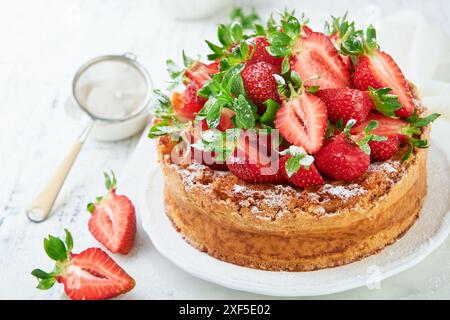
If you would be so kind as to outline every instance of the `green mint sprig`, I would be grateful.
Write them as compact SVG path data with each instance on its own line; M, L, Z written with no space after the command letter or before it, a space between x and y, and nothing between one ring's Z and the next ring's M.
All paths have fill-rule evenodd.
M225 163L228 158L232 155L234 151L239 137L242 129L233 128L235 129L229 129L225 132L215 129L211 129L201 132L201 139L190 145L195 149L200 150L204 152L210 152L213 156L215 161L221 163Z

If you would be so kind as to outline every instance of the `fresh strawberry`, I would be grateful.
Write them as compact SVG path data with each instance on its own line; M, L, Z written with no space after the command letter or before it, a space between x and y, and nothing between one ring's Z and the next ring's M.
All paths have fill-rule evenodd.
M282 59L270 55L266 49L270 45L266 38L262 36L258 36L249 40L250 45L249 46L249 50L252 54L251 58L248 60L247 64L250 65L255 64L261 62L265 62L273 66L276 73L280 73L281 67Z
M265 107L264 102L270 99L276 101L280 101L277 88L277 83L273 75L276 73L276 68L266 62L259 62L251 65L247 65L241 74L245 90L249 99L264 111Z
M342 133L343 134L336 136L315 155L315 164L319 171L336 180L352 181L359 178L361 176L367 171L370 164L370 156L365 153L361 148Z
M402 107L401 106L396 96L389 94L391 90L390 88L383 88L376 90L370 87L368 91L361 91L356 89L344 88L325 89L317 91L317 94L325 103L327 107L327 112L329 120L333 123L335 123L342 118L344 125L351 119L355 119L357 124L358 124L365 120L371 110L375 109L390 117L395 117L395 111Z
M38 278L39 282L37 288L44 290L50 289L56 282L64 284L64 289L68 297L73 300L90 300L109 299L128 292L134 288L136 282L121 267L102 250L98 248L90 248L85 250L78 254L72 254L73 242L71 234L65 229L66 235L65 242L58 238L50 235L48 239L44 239L44 247L48 256L57 262L54 271L50 273L38 269L32 270L32 275Z
M317 185L322 185L324 182L322 177L314 165L315 164L302 165L301 160L303 159L295 155L287 154L280 158L280 169L285 179L294 185L301 188L308 188Z
M354 22L347 21L347 13L340 17L332 17L331 23L326 22L326 34L339 52L342 42L346 41L349 35L353 32L355 28L354 26ZM341 59L350 71L353 69L353 64L349 55L340 54Z
M328 118L332 123L336 123L342 118L344 126L350 119L355 119L357 124L358 124L365 120L369 113L373 109L373 104L369 95L367 92L348 88L334 88L332 89L322 89L317 92L317 96L326 104Z
M109 250L114 253L128 254L133 247L136 231L136 219L134 206L127 196L116 194L116 179L113 171L111 177L105 173L105 183L108 193L101 197L97 198L97 202L88 204L88 210L91 214L88 226L92 235Z
M303 25L302 26L302 33L301 31L302 36L306 37L311 35L313 32L313 31L310 27L305 24Z
M403 143L408 140L407 134L408 128L411 126L405 121L400 119L388 118L381 114L377 113L370 113L365 121L361 123L356 127L352 128L351 132L356 135L361 133L370 121L378 121L378 127L372 131L374 134L382 136L391 137L398 137L400 142Z
M175 112L182 121L194 120L197 114L203 107L207 100L198 95L198 85L194 82L188 83L184 92L183 93L173 92L171 101Z
M320 76L320 78L312 80L307 84L311 86L320 86L321 89L334 88L349 87L351 83L351 77L348 68L341 59L337 50L327 36L319 32L313 32L308 36L299 38L292 50L291 69L296 71L302 79L308 79L316 76Z
M412 96L407 82L402 72L396 63L390 55L380 50L376 42L376 32L372 25L368 27L366 34L366 38L363 39L363 45L361 46L361 41L360 37L355 37L356 45L359 49L352 52L352 54L359 59L353 75L353 81L354 87L360 90L366 90L370 87L377 89L385 87L392 88L392 93L397 96L402 108L396 111L397 116L402 117L408 117L412 115L415 108Z
M283 102L282 106L277 112L275 119L275 126L280 132L283 137L289 142L294 145L304 147L307 152L312 154L317 152L322 146L324 141L327 124L327 120L326 105L322 100L315 96L304 91L302 94L294 96L290 100Z
M369 146L371 150L370 156L372 161L384 161L389 159L396 154L399 149L400 141L399 137L394 135L387 137L387 140L383 141L373 141L369 142Z
M215 61L215 62L207 65L203 63L199 62L195 62L193 66L189 68L185 71L185 75L188 79L196 84L198 88L201 88L205 82L211 79L213 75L219 72L219 63Z
M222 113L218 127L219 130L224 131L235 127L235 126L232 119L235 115L235 112L230 109L226 108L222 108Z
M260 183L282 183L286 180L279 169L278 162L279 158L278 153L271 145L270 141L266 144L260 144L258 138L252 139L247 137L246 133L242 133L239 139L233 154L227 161L228 169L239 178L245 181Z

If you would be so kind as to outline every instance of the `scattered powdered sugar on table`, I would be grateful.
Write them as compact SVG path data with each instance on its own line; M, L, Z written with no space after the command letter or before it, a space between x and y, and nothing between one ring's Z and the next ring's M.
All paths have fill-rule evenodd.
M325 184L322 189L323 192L330 194L334 196L338 197L343 200L347 200L352 197L359 195L362 195L368 192L364 189L359 185L357 184L351 184L347 186L333 185L329 184Z

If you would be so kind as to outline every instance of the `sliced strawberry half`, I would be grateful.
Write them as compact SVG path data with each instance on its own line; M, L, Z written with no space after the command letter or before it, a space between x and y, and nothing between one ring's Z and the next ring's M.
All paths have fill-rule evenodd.
M370 54L359 57L358 64L353 75L353 81L355 88L362 90L366 90L370 87L377 89L385 87L392 88L392 93L397 95L402 108L396 111L396 114L401 117L408 117L413 114L415 106L406 80L400 69L391 56L384 52L376 50Z
M72 254L73 240L71 235L66 229L66 238L65 242L58 238L51 236L44 240L44 247L48 255L51 259L56 261L56 266L53 272L48 273L39 269L32 270L32 274L39 279L38 288L44 290L50 289L57 282L62 283L67 296L71 299L76 300L90 300L109 299L128 292L134 288L136 282L121 267L102 250L98 248L90 248L85 250L78 254Z
M177 92L173 92L171 101L173 108L178 117L181 121L185 121L194 120L197 114L203 107L207 100L197 95L199 88L195 81L188 83L184 92L183 93Z
M97 202L88 204L88 209L91 215L88 225L90 233L109 250L114 253L128 254L133 247L136 231L136 219L134 207L130 199L123 195L116 195L116 179L113 172L111 176L105 173L105 183L108 193L101 197L97 198Z
M401 119L388 118L381 114L377 113L370 113L366 119L366 120L361 123L355 127L351 130L352 134L359 134L364 131L364 129L370 121L374 120L378 122L378 127L372 131L372 133L381 136L391 137L392 136L397 136L400 140L400 142L406 142L408 138L405 131L409 127L409 123Z
M185 71L185 76L190 80L196 84L198 88L202 87L205 82L211 80L212 76L213 75L219 72L219 62L216 61L208 65L201 62L197 62L190 68Z
M227 161L228 169L239 178L245 181L259 183L272 183L279 184L286 181L279 168L279 157L278 152L272 145L270 139L267 143L261 144L258 138L253 139L248 137L244 132L240 137L234 153Z
M322 146L324 141L327 124L326 104L319 98L309 93L303 92L302 94L294 97L291 100L283 102L282 106L277 112L275 119L275 127L279 130L281 135L289 142L294 145L304 147L307 152L312 154L317 152Z
M320 86L321 89L331 88L350 87L351 83L351 76L348 68L341 59L337 50L331 41L325 34L318 32L313 32L308 36L299 38L296 45L292 48L291 69L296 71L302 79L309 79L320 75L319 79L310 80L308 83L309 86Z

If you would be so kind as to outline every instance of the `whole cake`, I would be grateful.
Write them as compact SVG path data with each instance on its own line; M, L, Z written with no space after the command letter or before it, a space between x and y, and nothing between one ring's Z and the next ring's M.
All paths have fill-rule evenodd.
M416 88L408 82L391 56L380 49L372 25L365 31L360 30L344 16L327 22L325 33L312 31L305 17L286 12L277 20L271 17L265 25L259 24L254 13L247 16L240 10L235 10L232 24L218 26L219 44L207 43L212 52L208 64L190 58L183 52L184 67L179 67L170 60L166 63L173 81L171 98L156 90L155 120L148 136L159 139L158 150L164 178L164 191L167 216L188 243L214 257L232 263L253 268L276 271L307 271L343 265L376 253L399 238L413 225L419 214L427 191L426 165L429 130L428 126L439 114L428 114L421 104Z

